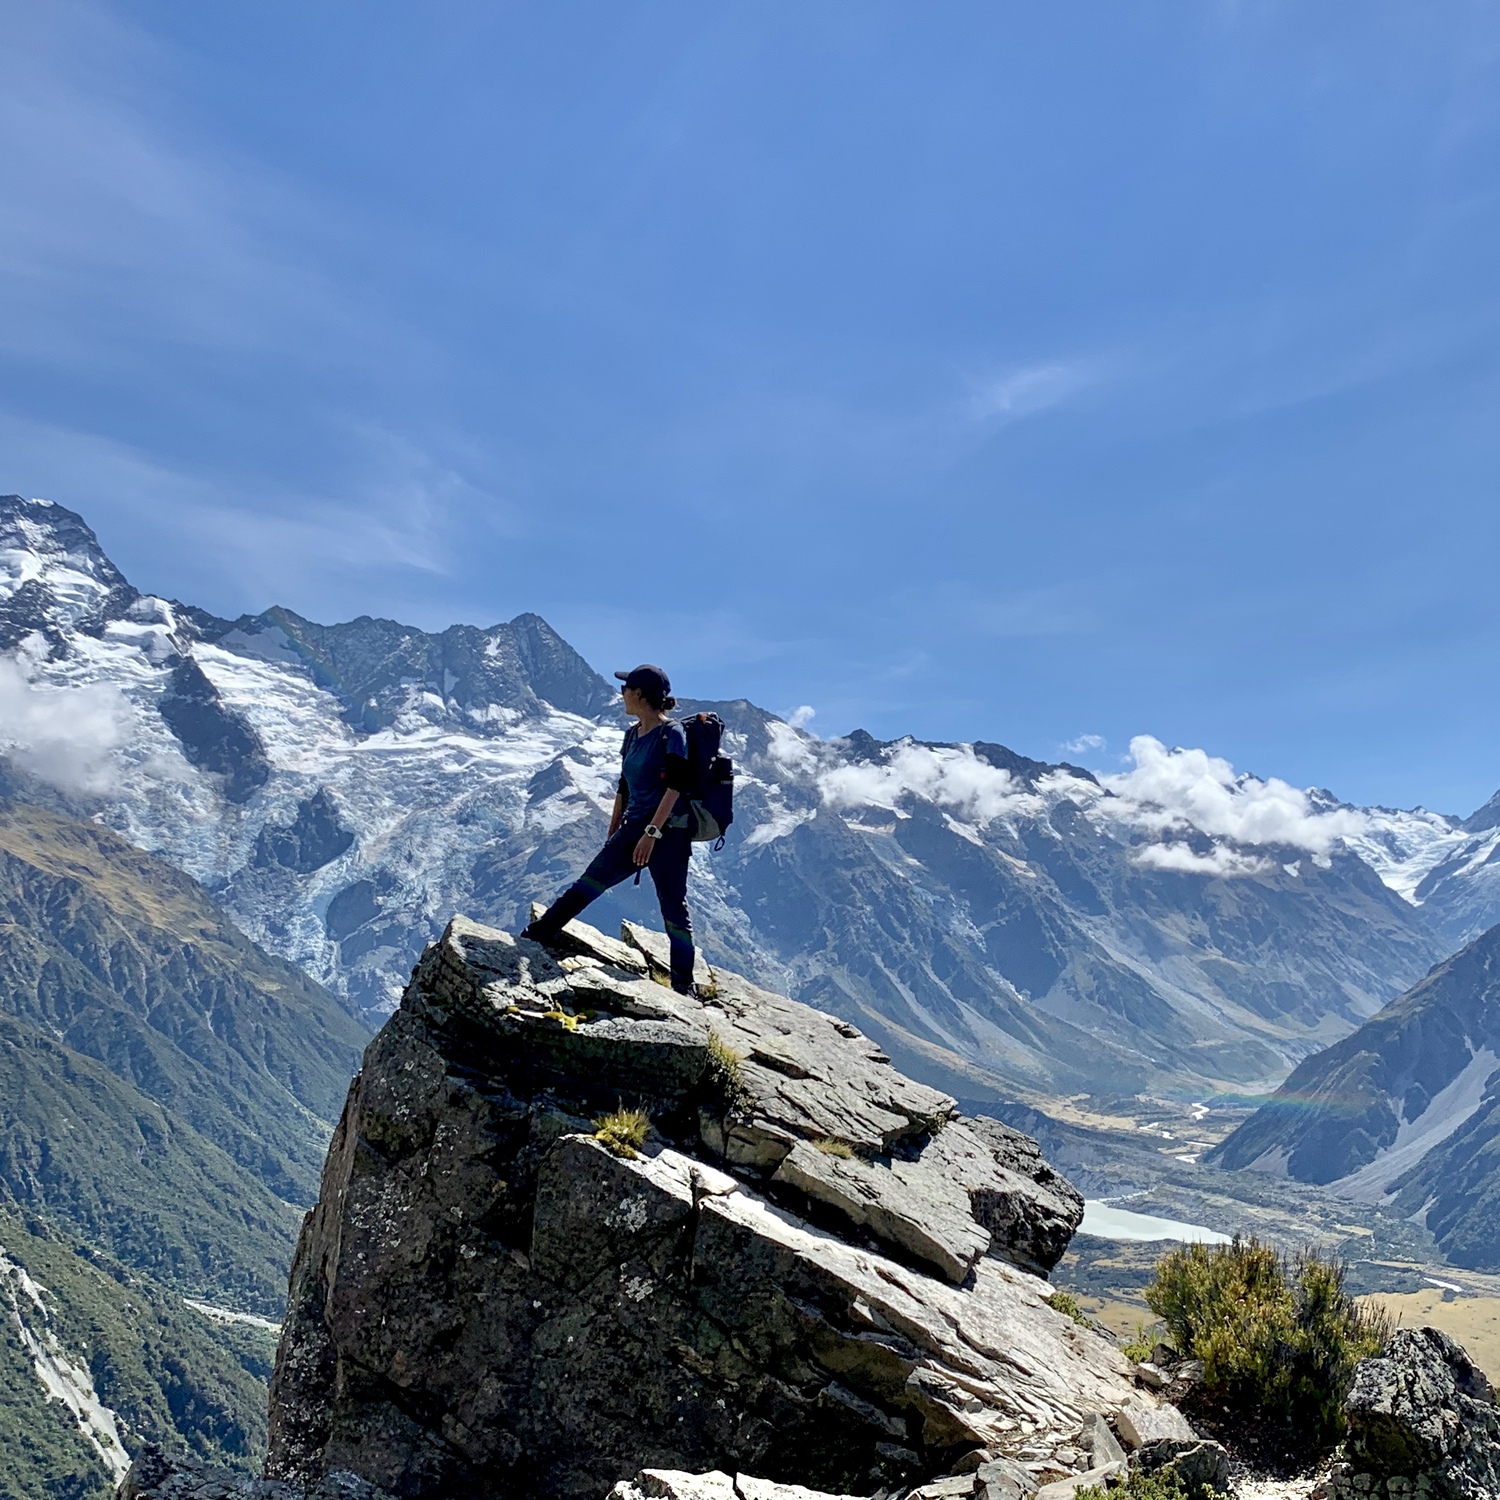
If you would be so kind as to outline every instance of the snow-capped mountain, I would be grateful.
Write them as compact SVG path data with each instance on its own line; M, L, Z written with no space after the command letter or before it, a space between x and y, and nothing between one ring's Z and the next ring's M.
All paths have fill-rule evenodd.
M1348 807L1329 795L1240 774L1206 753L1137 740L1132 769L1112 775L1027 759L995 744L881 743L862 733L825 742L742 700L709 704L725 718L739 769L736 823L726 849L694 858L692 902L706 952L863 1025L911 1068L976 1098L1000 1087L1100 1091L1261 1086L1356 1026L1451 949L1429 912L1458 912L1452 889L1480 890L1459 851L1487 833L1434 815ZM62 796L199 878L254 938L373 1014L391 1007L421 946L455 909L512 926L576 872L603 834L623 725L611 687L534 614L485 629L459 625L437 635L370 617L326 628L279 609L234 621L134 591L78 516L57 506L11 497L0 501L0 743L37 795ZM610 896L592 920L651 919L649 884Z

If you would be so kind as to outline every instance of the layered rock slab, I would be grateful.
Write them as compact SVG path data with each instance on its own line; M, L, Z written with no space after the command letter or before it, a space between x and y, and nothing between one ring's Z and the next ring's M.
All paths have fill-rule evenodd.
M739 1472L842 1494L922 1481L971 1449L1032 1455L1076 1438L1089 1412L1115 1412L1132 1398L1131 1366L1109 1343L1047 1306L1048 1285L1027 1270L1067 1218L1070 1190L1005 1137L1006 1156L958 1116L952 1100L897 1073L876 1047L846 1023L718 972L707 1000L672 995L615 944L574 923L557 953L458 918L426 952L399 1009L369 1048L329 1152L320 1199L301 1235L272 1395L270 1477L304 1483L347 1470L400 1496L598 1496L642 1469ZM810 1156L857 1177L867 1201L888 1208L863 1220L791 1181L787 1163ZM616 1154L593 1137L595 1115L625 1106L644 1110L652 1128L639 1153ZM945 1205L941 1245L923 1247L890 1226L919 1222L922 1195Z

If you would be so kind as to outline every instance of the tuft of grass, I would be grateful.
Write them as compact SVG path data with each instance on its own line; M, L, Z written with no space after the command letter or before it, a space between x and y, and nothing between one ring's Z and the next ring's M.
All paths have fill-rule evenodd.
M745 1057L712 1031L707 1041L709 1084L721 1103L726 1114L734 1112L749 1102L749 1091L743 1080L742 1065Z
M1087 1328L1093 1327L1090 1320L1075 1297L1066 1291L1057 1291L1047 1298L1048 1305L1058 1312L1072 1319L1077 1325Z
M852 1159L855 1154L851 1145L847 1142L835 1137L820 1137L810 1141L814 1148L831 1157L842 1159Z
M595 1138L616 1156L626 1159L636 1159L650 1129L650 1119L643 1110L620 1108L595 1120Z
M1121 1352L1134 1363L1141 1363L1148 1360L1156 1342L1155 1336L1146 1330L1143 1322L1138 1321L1134 1336L1120 1344Z
M578 1017L564 1010L558 1008L544 1013L543 1019L555 1021L570 1031L576 1030L578 1023Z
M1346 1267L1341 1260L1308 1250L1290 1259L1254 1239L1236 1239L1228 1246L1187 1245L1163 1255L1145 1292L1148 1305L1163 1319L1178 1350L1204 1363L1204 1393L1252 1416L1269 1446L1286 1459L1309 1460L1327 1453L1344 1433L1343 1401L1360 1360L1378 1353L1390 1336L1391 1324L1384 1312L1362 1309L1345 1288Z

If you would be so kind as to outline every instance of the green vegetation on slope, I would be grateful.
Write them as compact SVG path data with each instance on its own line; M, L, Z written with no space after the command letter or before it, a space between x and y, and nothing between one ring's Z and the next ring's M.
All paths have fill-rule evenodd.
M39 1221L0 1211L0 1480L0 1500L35 1500L42 1495L70 1500L104 1500L114 1489L104 1462L64 1402L48 1399L21 1331L41 1345L51 1335L68 1363L86 1369L101 1405L112 1410L127 1453L147 1440L247 1471L257 1467L264 1453L266 1386L274 1353L274 1334L259 1327L214 1322L183 1304L181 1298L114 1260L61 1237ZM17 1270L24 1272L44 1305L38 1308Z
M293 967L269 957L234 929L192 879L128 845L107 829L15 805L0 808L0 1006L18 1019L51 1033L72 1050L94 1058L217 1145L280 1197L306 1206L314 1200L330 1123L336 1116L368 1033L334 998Z
M278 1317L299 1217L296 1206L313 1202L327 1139L366 1036L329 993L244 939L192 880L102 828L26 806L0 806L0 1196L181 1292Z
M209 1320L182 1297L278 1318L302 1205L314 1200L326 1142L367 1034L328 992L244 939L194 881L104 829L25 806L2 805L0 817L0 1500L103 1500L113 1489L103 1450L115 1452L111 1422L128 1452L147 1439L247 1470L261 1460L274 1335L266 1328ZM58 1393L58 1380L84 1404L97 1399L93 1437Z
M301 1216L218 1148L94 1060L79 1055L40 1031L0 1014L0 1205L8 1201L187 1295L278 1318L285 1294L286 1274Z
M1343 1433L1342 1403L1359 1360L1379 1352L1391 1330L1383 1313L1359 1307L1344 1288L1344 1265L1334 1258L1308 1253L1289 1260L1257 1241L1236 1239L1231 1245L1187 1245L1164 1254L1146 1291L1148 1305L1164 1322L1178 1350L1203 1362L1204 1394L1228 1404L1250 1424L1263 1447L1282 1458L1310 1458L1326 1453Z

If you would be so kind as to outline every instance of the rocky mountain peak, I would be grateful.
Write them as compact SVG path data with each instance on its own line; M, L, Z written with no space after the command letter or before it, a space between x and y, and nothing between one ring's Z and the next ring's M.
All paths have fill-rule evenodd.
M138 595L106 555L95 534L80 515L50 501L0 495L0 650L10 649L35 631L54 638L65 630L97 628L98 622L124 612Z
M746 1473L853 1494L933 1478L973 1449L1060 1477L1088 1465L1087 1416L1152 1403L1113 1344L1050 1307L1043 1273L1062 1255L1083 1204L1025 1137L994 1121L960 1119L952 1098L905 1077L855 1027L724 972L704 970L698 999L665 988L663 939L627 923L618 942L575 922L556 951L458 917L425 952L399 1009L370 1046L329 1152L321 1196L300 1241L272 1397L269 1478L309 1483L344 1470L400 1496L537 1494L596 1497L646 1465Z

